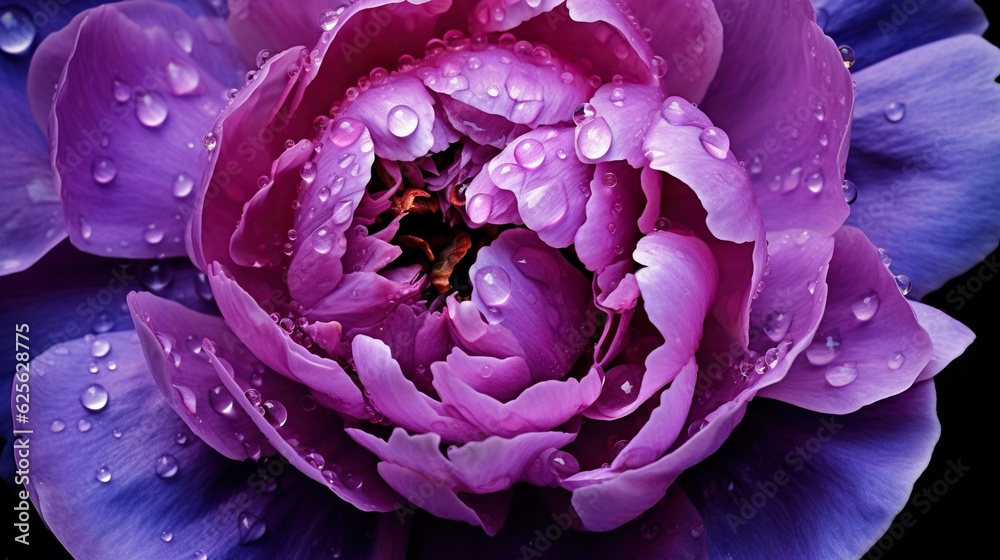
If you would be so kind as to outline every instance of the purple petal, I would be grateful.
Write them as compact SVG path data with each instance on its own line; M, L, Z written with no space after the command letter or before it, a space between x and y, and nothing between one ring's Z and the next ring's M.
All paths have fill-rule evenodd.
M858 229L844 228L834 236L835 244L827 281L829 293L823 318L809 347L796 360L786 377L779 383L763 390L760 394L819 412L845 414L905 390L912 385L932 356L932 342L918 322L905 298L900 294L893 276L883 265L875 248Z
M964 34L981 35L987 28L988 22L982 9L973 0L923 0L917 4L903 4L884 2L859 3L842 0L812 0L817 12L817 22L837 43L852 46L858 59L852 70L856 72L901 53L937 41Z
M841 187L844 178L853 93L851 77L835 44L814 22L814 12L808 0L791 0L783 10L760 10L739 0L719 0L715 3L724 27L724 50L719 69L702 105L716 124L728 133L735 156L746 164L753 178L757 198L768 230L808 228L829 236L842 225L849 212ZM780 29L782 33L761 33L761 29Z
M57 188L63 201L64 218L73 244L88 252L133 258L185 255L185 226L194 209L191 193L207 159L199 141L224 106L224 91L238 82L234 57L223 36L213 38L222 44L203 47L190 53L174 39L181 32L208 44L205 29L179 9L163 3L138 3L99 7L86 13L67 61L51 112L50 131ZM138 147L154 143L164 148L153 163ZM230 62L227 73L212 73L211 63L219 58ZM119 53L136 47L146 56L141 63ZM111 220L106 210L112 202L118 210ZM109 77L95 87L93 75Z
M80 339L57 346L32 361L31 401L31 475L28 490L45 523L76 558L101 558L122 556L165 559L200 551L212 557L271 558L285 554L313 558L335 548L353 558L370 558L372 542L355 535L376 530L378 518L332 497L316 500L317 485L275 458L262 465L244 465L224 459L188 431L154 386L134 332L107 333L116 370L93 375L76 371L80 364L90 359L91 343ZM100 383L109 393L109 402L96 413L82 408L79 395L91 383ZM305 500L312 503L307 516L298 515ZM393 538L379 529L379 538Z
M263 363L281 374L314 390L317 398L323 405L345 414L359 418L367 418L362 393L343 369L336 361L318 356L291 339L287 332L272 320L260 305L216 263L209 275L218 305L230 328Z
M597 329L590 304L592 290L583 274L568 263L558 251L543 243L535 233L524 229L512 229L504 232L488 246L481 249L468 274L473 286L472 301L489 324L499 326L509 331L518 342L523 353L513 354L524 358L535 380L562 378L572 367L588 343L588 335Z
M364 511L391 511L400 498L375 475L376 458L359 447L344 431L346 422L343 417L318 405L308 388L272 371L266 370L256 375L244 370L237 370L217 345L206 339L206 352L218 376L229 390L233 398L271 443L291 465L310 478L326 486L342 499Z
M518 202L518 212L527 227L535 231L544 242L552 247L562 248L572 244L576 233L585 220L586 204L593 167L566 156L573 153L572 130L567 128L540 128L528 132L512 142L487 165L490 177L499 188L513 193Z
M994 132L1000 124L1000 89L994 81L1000 72L1000 51L981 38L965 35L926 45L887 60L856 75L858 90L848 176L858 186L859 194L848 223L864 230L876 245L888 249L892 256L892 271L909 276L914 287L910 297L919 298L943 285L946 281L972 267L996 249L1000 231L1000 197L995 178L1000 170L995 155L1000 149L1000 142Z
M940 373L947 365L965 352L975 339L975 334L966 326L950 317L942 311L921 303L910 301L909 303L915 314L920 326L930 337L933 347L933 352L930 360L917 378L917 382L923 381Z
M228 389L223 386L202 347L202 342L207 338L216 342L241 372L251 372L263 367L232 333L221 318L194 312L177 303L146 293L132 292L129 297L129 305L146 362L155 383L165 400L195 435L226 457L237 460L252 459L274 455L275 450L255 425L251 417L239 409Z
M595 367L581 379L551 380L534 384L508 402L502 402L476 390L460 378L445 361L432 364L434 375L434 387L439 393L446 408L487 434L494 434L503 437L513 437L521 433L550 430L569 421L593 403L600 393L601 381L599 370Z
M390 348L380 341L359 334L353 341L353 355L357 372L368 393L371 406L395 424L412 431L436 433L448 441L468 441L482 438L480 431L470 424L449 414L439 402L418 391L415 385L403 375L398 363L391 357Z
M717 454L698 466L684 482L706 522L711 557L737 556L754 559L785 557L860 558L888 528L893 519L908 501L915 481L927 465L940 432L935 409L936 400L933 383L920 383L903 393L846 416L821 415L784 404L765 401L755 402L743 423Z
M586 220L576 233L574 244L578 258L590 271L598 271L633 251L640 236L637 224L642 210L642 193L639 173L621 162L597 164L590 188L591 196L586 205Z

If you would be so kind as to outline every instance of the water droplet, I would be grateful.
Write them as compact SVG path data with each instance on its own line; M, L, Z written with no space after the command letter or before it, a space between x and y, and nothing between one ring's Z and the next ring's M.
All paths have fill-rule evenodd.
M189 94L195 91L198 87L200 83L200 76L197 70L184 64L170 62L167 66L167 80L173 94L180 96Z
M822 172L816 172L808 177L805 183L810 192L817 193L821 192L823 188L825 182L825 178Z
M642 524L641 529L641 533L643 538L647 540L654 540L660 535L661 529L660 524L654 521L650 521Z
M266 533L266 526L263 520L248 511L244 510L238 515L239 544L246 545L254 542L260 539Z
M880 300L878 294L873 291L852 305L852 310L856 318L861 321L867 321L874 317L879 308Z
M845 180L842 186L844 196L846 201L849 205L854 203L857 199L858 195L858 190L856 185L852 182L848 180Z
M171 541L173 537L172 533L167 531L165 531L161 533L160 538L163 542L171 542Z
M762 327L766 335L774 342L782 341L789 329L791 322L791 315L782 311L774 311L765 317Z
M321 454L317 453L307 453L304 457L307 463L312 467L316 469L322 469L325 464L325 459Z
M9 6L0 11L0 50L11 55L19 55L24 53L29 49L33 42L37 32L36 28L29 13L20 7L16 6Z
M895 352L890 356L888 360L887 365L890 370L898 370L904 364L906 359L904 355L900 352Z
M651 69L654 76L658 78L662 78L666 76L668 69L667 63L663 57L657 55L652 58L651 62L652 64Z
M838 48L845 67L849 69L853 67L856 61L856 55L854 49L846 45L842 45Z
M117 169L116 165L112 159L105 157L96 157L93 161L91 167L92 176L98 184L105 185L111 182L115 177L117 173Z
M355 143L361 136L365 129L364 124L354 119L348 118L338 120L332 128L330 133L331 139L336 146L342 148L348 147Z
M818 336L806 350L806 356L809 362L815 366L820 366L830 364L839 352L840 340L834 336Z
M101 384L92 384L84 390L80 397L81 404L87 409L91 411L100 411L107 405L109 397L108 391Z
M845 363L838 365L829 367L825 373L825 377L828 383L835 387L843 387L855 381L858 375L857 369L855 363Z
M187 434L183 432L178 432L175 436L175 442L179 445L186 445L187 441Z
M387 117L387 127L391 134L399 138L406 138L413 134L419 125L419 118L415 110L406 105L398 105L389 110Z
M179 463L175 456L168 454L163 454L156 460L155 467L155 472L157 476L163 479L169 479L176 475L179 469Z
M98 338L93 341L91 345L91 349L90 353L92 357L99 358L106 356L110 351L111 347L110 342L104 339Z
M705 527L702 523L694 526L690 529L689 533L691 537L696 539L701 537L705 532Z
M140 270L139 279L144 286L153 291L160 291L167 287L173 280L173 269L167 263L156 263L144 268Z
M905 116L906 107L904 103L898 102L892 102L885 108L884 113L885 117L889 122L896 123L902 120Z
M478 224L486 223L488 221L493 209L494 200L491 195L483 193L477 193L470 198L467 202L465 209L468 216L471 221Z
M908 295L912 288L912 283L908 276L901 274L894 277L896 285L900 293L904 296Z
M111 480L112 476L111 470L106 466L102 466L97 470L96 474L96 478L99 482L103 483L107 483Z
M610 101L617 106L622 107L626 98L626 94L623 88L619 87L615 87L609 97L609 101Z
M217 145L217 137L211 132L207 132L203 137L203 145L206 150L210 152L216 149Z
M515 161L522 167L528 169L536 169L545 161L545 150L543 144L539 141L533 138L529 138L522 141L515 147L514 154Z
M208 560L208 556L204 551L200 550L196 550L194 553L194 559L197 560Z
M575 124L582 125L591 121L596 117L597 113L596 109L591 103L583 103L576 108L573 115L573 120Z
M612 142L612 131L606 120L602 117L597 117L589 122L580 126L576 142L577 150L587 159L595 160L600 158L607 154L610 149Z
M356 475L352 473L347 473L343 478L344 484L349 488L355 489L359 489L363 485L363 481L360 475Z
M265 48L259 51L256 56L255 62L258 69L262 67L266 62L276 54L273 50Z
M281 427L287 422L288 416L286 408L278 401L269 400L263 402L263 406L265 419L275 427Z
M506 301L510 295L512 286L510 277L504 269L494 266L487 266L478 270L475 275L475 282L474 284L476 293L486 306L491 306L500 305Z
M190 33L184 29L179 29L174 32L174 41L186 54L190 54L193 49L193 39Z
M117 439L121 438L123 434L121 430L117 429L114 429L112 433L113 437Z
M610 416L629 406L638 398L644 369L640 367L620 366L609 371L605 378L604 387L596 403L598 410Z
M260 406L262 399L260 392L256 389L250 388L245 391L244 395L252 406L256 407Z
M775 368L779 360L779 354L780 352L778 348L769 348L765 353L763 359L768 368Z
M726 159L730 146L730 140L727 134L717 127L707 127L701 134L699 138L703 146L708 153L717 159Z
M57 419L52 422L50 426L50 430L55 433L61 432L65 429L66 425L62 420Z
M889 267L891 264L891 256L888 250L883 248L877 248L878 254L881 261L884 266Z
M168 110L166 105L160 96L154 92L147 92L136 95L136 106L135 110L137 119L144 125L150 128L155 128L161 126L166 119L168 114Z
M155 224L152 223L147 225L143 235L144 239L147 243L155 245L161 242L164 238L165 232Z
M233 412L234 408L234 400L231 393L222 385L218 385L209 391L209 401L211 406L217 413L227 415ZM198 350L201 351L200 344Z
M325 31L330 31L338 24L339 18L338 13L332 9L328 9L321 12L319 16L319 26Z
M173 185L173 195L177 198L186 198L192 191L194 186L194 182L192 178L182 173L176 176Z
M618 183L618 179L616 175L612 172L606 172L602 177L602 184L609 188L614 188Z

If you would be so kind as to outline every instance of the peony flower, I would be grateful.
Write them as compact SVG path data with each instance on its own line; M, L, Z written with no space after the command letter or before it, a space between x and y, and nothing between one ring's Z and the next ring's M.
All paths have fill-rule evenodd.
M14 475L46 524L74 557L592 558L844 558L864 555L903 506L939 435L932 378L973 341L971 330L917 299L980 260L997 246L998 200L983 162L997 144L996 49L980 38L986 20L969 1L915 10L899 23L892 5L790 0L778 8L741 1L459 0L204 4L136 1L31 12L13 6L0 13L6 72L27 91L4 109L22 142L4 147L11 184L2 262L12 293L31 294L17 309L46 319L45 328L15 317L28 348L18 355L11 403L14 430L31 430L31 455ZM72 244L31 266L66 235ZM39 29L48 33L27 59Z

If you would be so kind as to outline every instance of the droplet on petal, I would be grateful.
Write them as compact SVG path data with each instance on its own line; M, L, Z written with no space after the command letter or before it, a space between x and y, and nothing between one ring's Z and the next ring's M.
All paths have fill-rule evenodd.
M717 127L709 127L702 131L700 138L702 145L708 153L717 159L726 159L730 146L730 140L727 134Z
M179 470L179 462L176 457L170 454L162 454L156 461L154 470L157 476L163 479L169 479L176 475Z
M891 102L885 109L884 113L887 120L892 123L896 123L902 120L905 116L906 108L904 103L896 102Z
M849 205L854 203L857 199L858 195L858 190L856 185L852 182L848 180L845 180L842 187L844 195L846 201Z
M597 117L587 123L580 126L579 134L577 138L576 145L580 153L587 159L595 160L600 158L607 154L610 149L612 142L612 131L606 120L602 117Z
M845 67L849 69L852 68L856 61L856 55L854 49L846 45L842 45L838 48Z
M405 138L413 134L419 125L419 118L416 112L410 107L406 105L398 105L389 110L387 117L387 127L391 134L399 138Z
M84 390L80 397L80 401L85 409L95 412L101 411L107 405L109 398L109 393L101 384L92 384Z
M96 157L91 164L91 170L94 181L101 185L105 185L109 183L116 177L117 171L117 167L112 159L105 157Z
M20 55L29 50L36 36L37 31L30 14L20 6L7 6L0 11L0 50L11 55ZM50 21L46 17L44 21Z
M168 114L168 110L166 104L158 94L154 92L145 92L136 96L136 118L145 126L151 128L156 128L162 125L166 119Z
M508 274L504 269L494 266L487 266L478 270L475 275L475 289L477 294L484 303L489 306L495 306L504 303L510 295L511 291L511 280Z
M855 381L858 376L858 372L855 363L845 363L836 366L832 366L826 370L825 377L828 383L834 387L843 387Z

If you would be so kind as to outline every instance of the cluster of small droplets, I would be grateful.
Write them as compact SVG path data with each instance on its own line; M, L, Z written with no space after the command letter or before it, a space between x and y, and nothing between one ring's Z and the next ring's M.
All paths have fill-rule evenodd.
M903 274L894 275L894 279L897 287L901 294L907 296L912 289L912 283L909 277ZM888 270L892 262L891 256L888 250L883 248L877 248L878 254L883 265L884 265Z
M308 319L301 315L302 310L302 306L293 300L288 307L299 312L288 311L283 315L276 312L270 314L270 319L289 335L292 340L306 348L311 348L314 342L305 330L309 323Z

